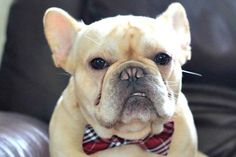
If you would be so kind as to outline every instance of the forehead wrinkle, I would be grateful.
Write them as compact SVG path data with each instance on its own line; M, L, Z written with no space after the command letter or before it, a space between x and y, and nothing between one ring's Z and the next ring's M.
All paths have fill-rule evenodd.
M105 36L101 46L103 50L104 53L106 53L106 55L111 55L111 57L116 58L121 58L124 52L126 52L129 48L129 43L127 38L125 37L127 33L128 27L127 27L128 25L123 23L121 24L119 24L112 28Z
M143 33L142 29L139 28L139 27L132 23L132 21L128 21L127 24L127 28L124 34L124 37L123 37L127 42L128 44L126 52L126 56L130 58L131 58L137 55L138 51L141 51L137 49L138 46L136 45L140 45L141 40Z

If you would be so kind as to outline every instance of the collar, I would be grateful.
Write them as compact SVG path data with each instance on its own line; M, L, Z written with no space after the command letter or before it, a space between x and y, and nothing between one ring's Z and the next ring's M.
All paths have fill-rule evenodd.
M86 126L84 134L83 143L83 148L85 153L89 155L90 154L96 153L96 152L117 147L124 145L132 144L136 144L138 145L144 150L148 152L155 153L157 154L166 156L168 153L170 146L172 138L172 136L174 132L174 123L175 122L171 121L164 124L164 128L162 132L160 134L154 135L148 135L146 138L138 140L129 140L121 138L117 136L113 136L109 139L103 139L99 137L92 127L92 126L88 125Z

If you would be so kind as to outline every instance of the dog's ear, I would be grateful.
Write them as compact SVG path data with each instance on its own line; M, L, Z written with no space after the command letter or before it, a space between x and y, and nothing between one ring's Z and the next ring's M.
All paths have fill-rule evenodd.
M167 9L160 17L161 18L170 24L172 29L175 31L177 39L181 46L182 51L179 57L180 61L181 64L183 65L186 61L191 59L191 45L190 47L191 38L189 24L187 17L186 12L184 8L181 4L176 2L177 3L172 3Z
M43 21L45 34L50 47L52 52L52 56L55 64L57 67L61 67L65 70L70 73L72 73L74 66L73 68L73 63L69 62L68 59L71 49L75 40L76 35L82 28L84 24L82 22L78 22L66 12L64 10L57 8L49 8L45 13Z

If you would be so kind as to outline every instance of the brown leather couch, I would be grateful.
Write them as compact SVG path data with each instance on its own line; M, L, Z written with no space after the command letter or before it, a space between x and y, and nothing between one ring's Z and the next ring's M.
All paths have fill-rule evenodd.
M113 0L109 1L103 0L43 0L17 0L13 5L10 12L9 20L7 30L7 41L5 45L4 54L0 72L0 157L48 157L48 136L47 132L48 122L54 107L59 96L66 85L69 77L60 69L56 69L52 63L50 51L43 34L42 19L44 11L48 8L53 6L60 7L68 11L72 15L78 19L82 19L88 24L103 17L112 16L119 14L127 14L142 15L154 17L166 9L166 8L173 0L128 0ZM193 112L199 136L199 146L202 151L213 157L236 157L236 151L236 51L236 19L236 1L230 0L218 0L210 1L200 0L196 1L192 0L178 0L185 6L190 22L192 37L192 61L186 64L183 69L200 73L204 76L199 77L183 73L183 89L189 101L190 106Z

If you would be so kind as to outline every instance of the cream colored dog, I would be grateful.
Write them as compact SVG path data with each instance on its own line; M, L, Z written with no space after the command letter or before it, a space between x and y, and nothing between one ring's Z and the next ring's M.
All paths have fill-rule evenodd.
M53 114L50 124L50 153L52 157L85 157L89 156L100 157L158 157L163 156L145 151L136 144L130 144L104 150L88 155L84 151L82 146L85 127L89 124L93 127L96 133L102 138L106 139L115 136L126 139L133 140L139 140L153 134L159 135L163 130L163 125L170 121L174 121L174 131L167 157L196 157L201 156L197 149L197 137L192 115L190 111L185 97L181 92L181 84L182 74L181 65L191 58L190 35L189 26L185 11L181 4L177 3L172 3L166 11L155 19L146 17L131 16L118 16L104 19L89 25L78 22L64 11L57 8L51 8L46 11L44 19L45 34L53 54L53 58L56 66L61 67L72 75L67 87L60 98Z

